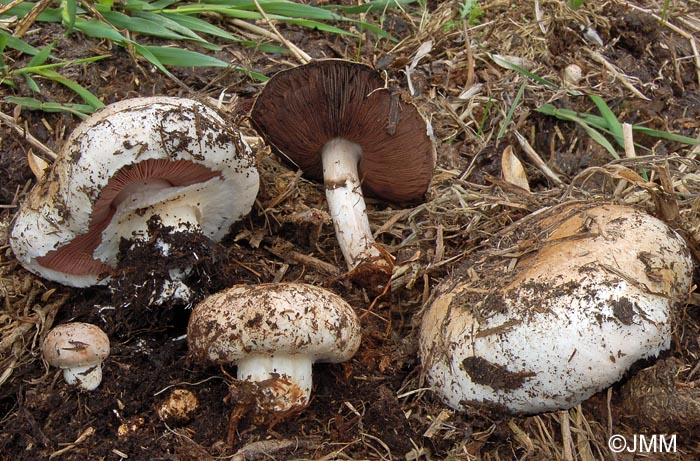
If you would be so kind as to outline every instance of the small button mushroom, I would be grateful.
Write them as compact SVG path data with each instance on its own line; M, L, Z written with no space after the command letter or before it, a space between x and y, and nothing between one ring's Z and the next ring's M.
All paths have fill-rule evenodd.
M42 354L47 363L62 369L65 381L70 385L76 385L85 390L91 391L98 387L102 379L102 362L108 357L110 350L110 344L108 336L98 327L92 324L76 322L59 325L52 329L45 338L42 345Z
M359 348L361 336L359 321L352 307L336 294L315 286L299 283L278 283L249 286L238 285L208 297L194 308L189 321L187 338L190 352L196 360L219 364L236 364L238 379L257 383L269 400L262 410L280 414L303 408L309 402L312 384L312 363L317 362L341 362L350 359Z
M377 245L370 229L363 193L397 202L417 201L423 197L429 185L436 159L436 153L430 127L415 107L387 89L380 74L368 66L347 61L330 59L317 61L278 73L269 80L254 104L251 114L251 121L256 129L282 159L302 171L309 177L324 183L329 208L338 242L350 271L358 271L355 279L369 288L381 288L388 280L392 269Z
M563 71L562 77L565 87L573 87L577 86L583 76L583 72L580 66L576 64L569 64Z
M150 235L147 223L151 217L157 217L164 227L172 228L172 232L199 233L217 242L228 232L230 226L250 211L258 190L258 176L253 153L242 137L213 110L194 100L169 97L147 97L120 101L97 111L79 125L64 144L56 161L33 189L18 213L11 232L10 243L17 258L26 269L47 279L76 287L83 287L108 282L101 275L108 274L116 267L121 239L159 242L156 236ZM161 252L166 255L169 249L164 243ZM173 268L174 279L182 274Z
M498 243L518 250L511 253L522 254L513 270L508 269L512 256L501 259L488 249L477 257L487 262L474 268L481 278L477 281L453 278L443 283L425 313L420 332L421 358L428 382L450 406L459 410L464 404L485 403L520 415L570 408L616 382L639 360L653 358L670 347L673 312L687 297L691 285L692 259L684 240L660 220L630 207L611 205L594 206L579 204L552 209L527 218L508 237L500 236ZM532 252L528 251L527 242L536 242Z

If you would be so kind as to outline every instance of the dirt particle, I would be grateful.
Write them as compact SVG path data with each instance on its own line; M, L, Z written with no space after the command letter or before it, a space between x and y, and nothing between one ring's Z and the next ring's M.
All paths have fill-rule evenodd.
M468 357L462 361L462 366L469 377L476 383L488 386L495 390L503 390L505 391L518 389L523 385L526 379L535 376L536 372L512 372L508 370L504 366L492 363L480 357Z

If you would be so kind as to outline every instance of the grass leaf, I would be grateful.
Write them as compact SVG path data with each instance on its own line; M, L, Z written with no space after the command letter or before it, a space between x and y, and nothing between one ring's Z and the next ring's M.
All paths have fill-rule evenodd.
M52 70L48 69L34 70L35 74L40 75L63 85L70 89L81 97L88 104L95 110L105 106L95 95L94 96L91 92L72 80L71 80Z
M185 26L165 15L146 12L139 12L135 14L145 20L158 25L163 28L171 31L182 36L183 38L194 42L206 49L214 51L218 51L222 49L222 47L209 42L198 35L190 28Z
M681 143L689 145L700 145L700 139L692 138L681 135L676 134L663 131L660 131L641 126L633 125L633 130L652 137L658 138Z
M505 132L512 119L515 110L519 104L523 96L527 83L525 80L520 87L504 121L498 133L496 138L497 140L501 138Z
M28 87L32 91L36 93L41 93L41 92L40 88L36 82L30 75L26 74L25 73L24 77Z
M5 97L5 101L18 105L24 109L33 110L40 110L46 112L66 112L77 116L82 119L86 119L95 109L90 105L70 103L65 104L53 102L43 102L35 98L23 97L13 97L9 96Z
M593 127L583 118L578 116L574 111L556 108L553 104L545 104L536 109L539 112L548 115L554 116L562 120L571 121L580 125L590 137L606 149L615 159L620 159L619 155L613 146L597 129Z
M5 30L0 29L0 36L5 40L8 47L29 55L35 55L39 53L38 49L15 37L9 34Z
M37 54L32 57L27 66L28 67L40 66L44 64L50 55L53 48L56 44L56 40L40 50Z
M178 33L150 20L138 17L130 16L119 12L111 11L106 11L101 13L107 21L118 29L125 29L134 32L146 34L162 38L173 40L184 40L186 37Z
M214 57L193 51L174 47L148 46L144 46L144 48L163 65L168 66L197 67L229 67L246 74L260 81L265 81L268 79L264 75L254 72L240 66L234 65Z
M76 0L62 0L61 5L61 14L63 23L66 28L66 34L70 34L72 32L75 22L77 14L77 4Z
M589 96L596 106L603 117L609 130L617 143L620 147L624 148L624 141L622 125L604 100L600 96L591 94Z
M79 30L86 35L96 38L103 38L123 45L129 41L126 38L113 28L101 21L95 20L84 20L79 18L76 19L75 28Z
M324 6L324 8L336 11L340 11L345 14L360 14L381 11L392 8L397 7L399 8L404 5L408 5L417 2L417 0L374 0L356 6L332 5Z

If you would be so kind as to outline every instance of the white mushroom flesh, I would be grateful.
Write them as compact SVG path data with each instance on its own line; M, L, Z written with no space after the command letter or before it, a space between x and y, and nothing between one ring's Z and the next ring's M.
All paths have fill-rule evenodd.
M349 269L351 270L364 261L379 261L383 258L377 247L369 225L364 197L361 188L361 183L358 172L358 166L362 153L361 147L357 144L344 139L336 138L325 144L322 151L323 174L327 200L337 239Z
M102 381L102 368L101 363L97 363L87 365L63 368L63 375L67 384L72 385L77 385L85 390L91 391L96 389Z
M268 393L273 404L271 410L278 412L285 412L298 407L302 407L308 404L310 398L312 386L312 362L307 355L302 354L292 355L280 352L268 355L260 354L253 354L237 360L237 379L260 383L270 383L262 390Z

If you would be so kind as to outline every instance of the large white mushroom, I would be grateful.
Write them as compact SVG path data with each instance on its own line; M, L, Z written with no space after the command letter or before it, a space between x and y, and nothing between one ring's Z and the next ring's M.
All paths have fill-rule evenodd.
M359 321L352 307L336 294L322 288L301 283L278 283L249 286L238 285L209 297L193 308L188 327L187 340L192 357L201 361L218 364L236 364L238 379L256 383L269 400L263 410L282 414L308 405L312 386L312 363L317 362L342 362L350 359L360 346L361 335Z
M198 232L215 241L220 240L232 224L250 211L258 189L258 176L252 152L239 133L231 127L213 110L193 100L169 97L151 97L123 100L98 111L80 124L65 143L55 163L35 187L17 215L11 234L10 243L18 259L25 268L50 280L77 287L95 285L115 267L121 238L146 240L150 238L146 222L156 216L164 227L171 227L174 232ZM164 244L163 253L167 255L168 249Z
M579 204L543 213L518 228L522 234L513 246L513 253L523 254L511 272L507 271L511 258L491 256L490 273L480 273L481 281L452 279L440 285L434 299L425 312L420 332L420 348L423 366L429 383L448 404L457 409L469 404L484 403L515 413L529 414L571 407L620 380L631 366L642 359L653 358L669 348L675 308L687 298L691 283L692 261L684 240L660 220L632 208L612 205L584 206Z

